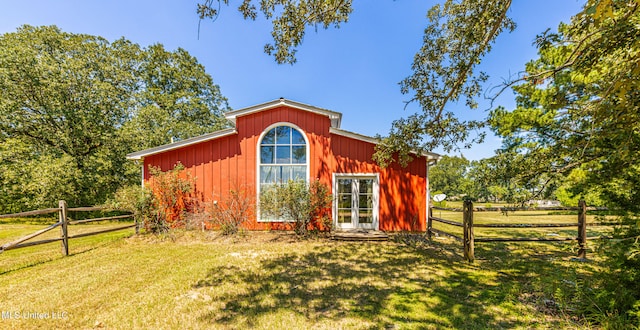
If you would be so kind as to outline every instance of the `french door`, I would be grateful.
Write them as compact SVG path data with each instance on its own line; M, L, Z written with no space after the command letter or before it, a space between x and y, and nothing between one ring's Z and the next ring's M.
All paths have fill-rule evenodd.
M378 199L379 192L377 175L345 175L334 174L334 190L335 195L333 208L334 212L334 226L339 229L378 229Z

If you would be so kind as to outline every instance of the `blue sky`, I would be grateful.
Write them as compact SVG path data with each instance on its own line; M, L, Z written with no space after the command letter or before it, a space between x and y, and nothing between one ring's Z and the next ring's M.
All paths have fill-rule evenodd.
M422 43L422 32L427 23L426 11L438 1L400 0L354 1L354 11L349 22L336 29L309 30L297 55L298 63L291 65L279 65L269 56L263 53L263 45L270 41L271 24L261 18L254 22L244 20L234 7L222 7L221 15L215 22L203 20L198 31L197 1L130 0L102 1L61 0L57 1L31 0L27 1L1 1L0 33L12 32L22 25L56 25L66 32L83 33L102 36L111 41L123 37L143 46L161 42L169 51L180 47L186 49L204 65L234 109L250 106L282 97L343 113L342 128L366 135L387 134L392 121L420 110L413 104L405 109L404 102L411 97L400 93L399 82L411 73L410 67L413 56ZM514 0L509 15L519 24L515 32L501 36L480 68L490 75L489 84L496 85L511 74L522 71L526 62L536 57L536 51L532 44L534 37L548 28L555 30L560 21L567 22L583 5L583 0ZM469 159L479 159L492 156L494 150L500 146L500 140L490 134L485 143L461 152ZM487 104L476 110L466 110L463 105L451 107L462 118L483 118ZM509 108L513 106L513 95L509 90L499 99L499 103Z

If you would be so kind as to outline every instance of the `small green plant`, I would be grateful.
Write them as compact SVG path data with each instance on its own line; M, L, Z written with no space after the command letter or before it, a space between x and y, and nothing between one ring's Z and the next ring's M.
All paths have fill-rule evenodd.
M232 189L219 200L208 203L205 209L206 214L210 217L211 221L214 226L218 227L223 235L234 235L239 233L243 224L247 222L254 213L255 209L255 204L253 199L246 189L241 188L237 189Z
M265 190L261 193L260 200L260 208L262 216L268 218L292 221L295 233L302 236L307 235L311 231L330 230L330 220L327 215L331 204L331 195L327 186L316 180L308 184L304 181L298 180L276 185Z
M154 216L154 197L150 189L148 189L139 185L132 185L119 188L109 200L104 205L110 209L127 211L133 213L136 223L141 224L147 223L150 217Z
M447 202L445 201L442 201L438 202L434 202L434 205L437 207L446 208L447 206Z

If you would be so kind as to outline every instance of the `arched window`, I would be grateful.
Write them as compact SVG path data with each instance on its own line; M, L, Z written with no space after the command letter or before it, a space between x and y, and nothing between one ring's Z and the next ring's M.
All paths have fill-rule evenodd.
M297 128L287 124L283 123L268 129L263 135L259 144L259 193L266 190L271 186L278 184L286 183L290 180L301 180L308 181L308 153L307 142L304 134Z

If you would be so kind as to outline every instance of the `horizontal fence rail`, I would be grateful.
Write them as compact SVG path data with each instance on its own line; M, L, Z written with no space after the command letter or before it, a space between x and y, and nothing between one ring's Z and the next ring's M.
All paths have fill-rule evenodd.
M455 208L431 207L429 210L429 214L427 222L427 236L430 240L433 234L450 237L463 243L464 256L467 261L473 262L475 258L474 253L474 246L475 242L551 242L578 241L579 248L578 253L578 258L586 258L586 240L608 238L603 236L598 236L588 237L586 233L587 226L591 227L620 225L620 223L612 222L604 222L586 223L586 211L599 211L608 210L607 208L597 207L587 207L585 201L580 201L577 208L573 207L479 207L473 207L473 203L469 201L465 201L462 208ZM577 222L563 223L522 223L514 224L492 223L485 223L477 224L473 222L473 212L494 211L508 212L519 211L543 211L549 211L559 210L566 211L578 211ZM576 237L513 237L505 238L483 237L476 238L474 234L474 228L490 228L499 229L512 228L516 229L533 228L566 228L568 227L577 227L578 233ZM445 219L433 216L433 210L459 212L463 212L463 221L461 222ZM457 235L433 228L433 222L436 222L463 228L462 238Z
M132 214L96 218L79 220L73 220L68 217L68 212L93 212L106 210L102 207L85 207L67 208L66 201L59 201L59 207L11 214L0 215L0 218L15 218L56 213L57 211L59 221L45 228L11 242L5 244L0 247L0 253L10 250L60 241L62 242L62 252L64 256L69 256L69 239L79 238L128 229L135 228L135 233L139 233L139 224ZM127 219L135 219L135 223L91 232L69 235L67 226L72 225L103 221L107 221ZM61 228L61 233L60 237L28 242L27 241L59 227Z

